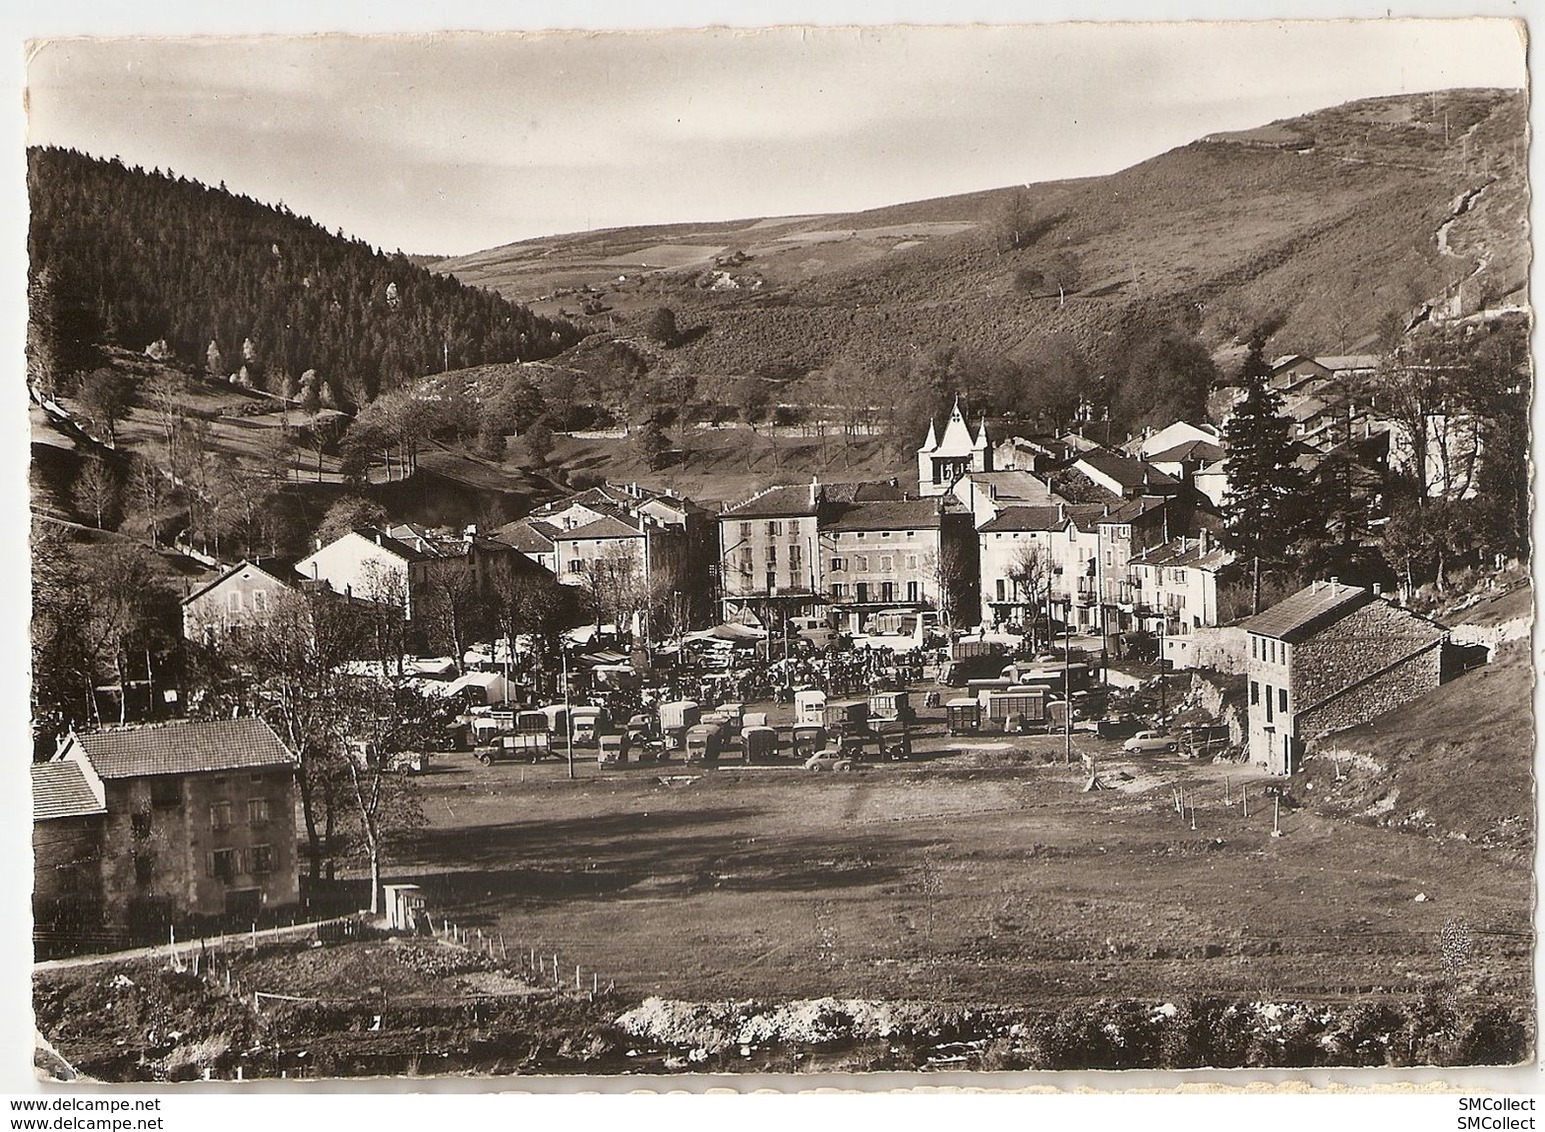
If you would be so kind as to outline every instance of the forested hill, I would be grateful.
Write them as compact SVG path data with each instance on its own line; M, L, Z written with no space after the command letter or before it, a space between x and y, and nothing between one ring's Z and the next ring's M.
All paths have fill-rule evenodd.
M401 253L384 254L286 209L176 176L56 148L32 148L28 155L30 283L34 319L46 324L57 351L51 360L70 371L72 350L103 341L141 350L162 339L179 360L223 375L241 372L253 386L293 392L307 376L343 408L357 407L410 379L442 369L550 357L576 342L579 333L566 321L541 317L491 291L465 286L451 276L433 274Z

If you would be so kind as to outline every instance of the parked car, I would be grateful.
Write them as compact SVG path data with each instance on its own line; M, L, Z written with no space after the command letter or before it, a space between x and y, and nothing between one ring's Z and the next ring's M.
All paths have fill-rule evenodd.
M1174 736L1154 730L1143 730L1124 742L1122 748L1125 752L1136 753L1151 753L1157 751L1174 752L1177 748L1177 741Z
M854 760L838 747L830 747L818 752L805 761L804 768L808 770L842 772L852 771L856 765Z

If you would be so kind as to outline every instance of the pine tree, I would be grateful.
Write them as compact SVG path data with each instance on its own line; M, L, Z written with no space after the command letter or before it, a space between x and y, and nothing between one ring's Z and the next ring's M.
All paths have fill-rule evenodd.
M1304 528L1305 475L1294 463L1292 420L1282 414L1280 397L1268 384L1269 369L1263 359L1264 339L1252 341L1242 376L1246 394L1225 424L1227 493L1224 503L1225 527L1222 538L1225 546L1237 553L1252 572L1252 608L1259 612L1261 566L1284 566Z

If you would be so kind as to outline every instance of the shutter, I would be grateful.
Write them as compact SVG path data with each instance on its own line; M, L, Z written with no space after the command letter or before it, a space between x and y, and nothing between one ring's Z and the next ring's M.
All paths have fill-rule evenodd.
M215 856L212 850L206 853L206 859L207 875L214 878L216 874L215 863Z

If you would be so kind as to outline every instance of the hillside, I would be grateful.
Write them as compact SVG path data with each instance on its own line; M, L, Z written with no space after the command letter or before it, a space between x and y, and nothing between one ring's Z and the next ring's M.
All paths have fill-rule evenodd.
M1308 799L1328 811L1438 837L1455 837L1523 853L1531 852L1534 840L1532 758L1535 731L1531 711L1533 676L1528 640L1502 645L1492 662L1457 678L1433 692L1361 726L1336 734L1323 741L1306 763ZM1461 730L1455 731L1455 720L1465 721Z
M150 172L68 150L33 148L28 153L30 291L35 341L29 353L32 379L51 388L68 385L72 372L92 368L96 346L106 342L139 352L159 341L158 355L255 388L304 396L307 383L325 401L344 408L364 404L409 379L444 367L547 357L578 340L569 324L543 318L491 292L473 288L419 266L404 254L386 255L287 210L156 170Z
M643 309L670 304L696 336L673 352L672 366L704 375L803 372L843 356L877 368L943 343L1018 357L1056 335L1070 334L1101 368L1136 334L1175 321L1221 344L1269 313L1284 319L1276 341L1282 349L1339 353L1438 310L1459 314L1518 301L1527 279L1526 98L1521 91L1463 90L1362 101L1240 133L1212 135L1106 177L994 190L855 213L623 229L552 237L447 260L434 265L551 313L591 311L591 330L626 332ZM1013 285L1020 270L1045 272L1058 254L1073 258L1078 279L1069 297L1044 284L1024 293ZM1004 248L999 223L1017 193L1037 235L1019 250Z

